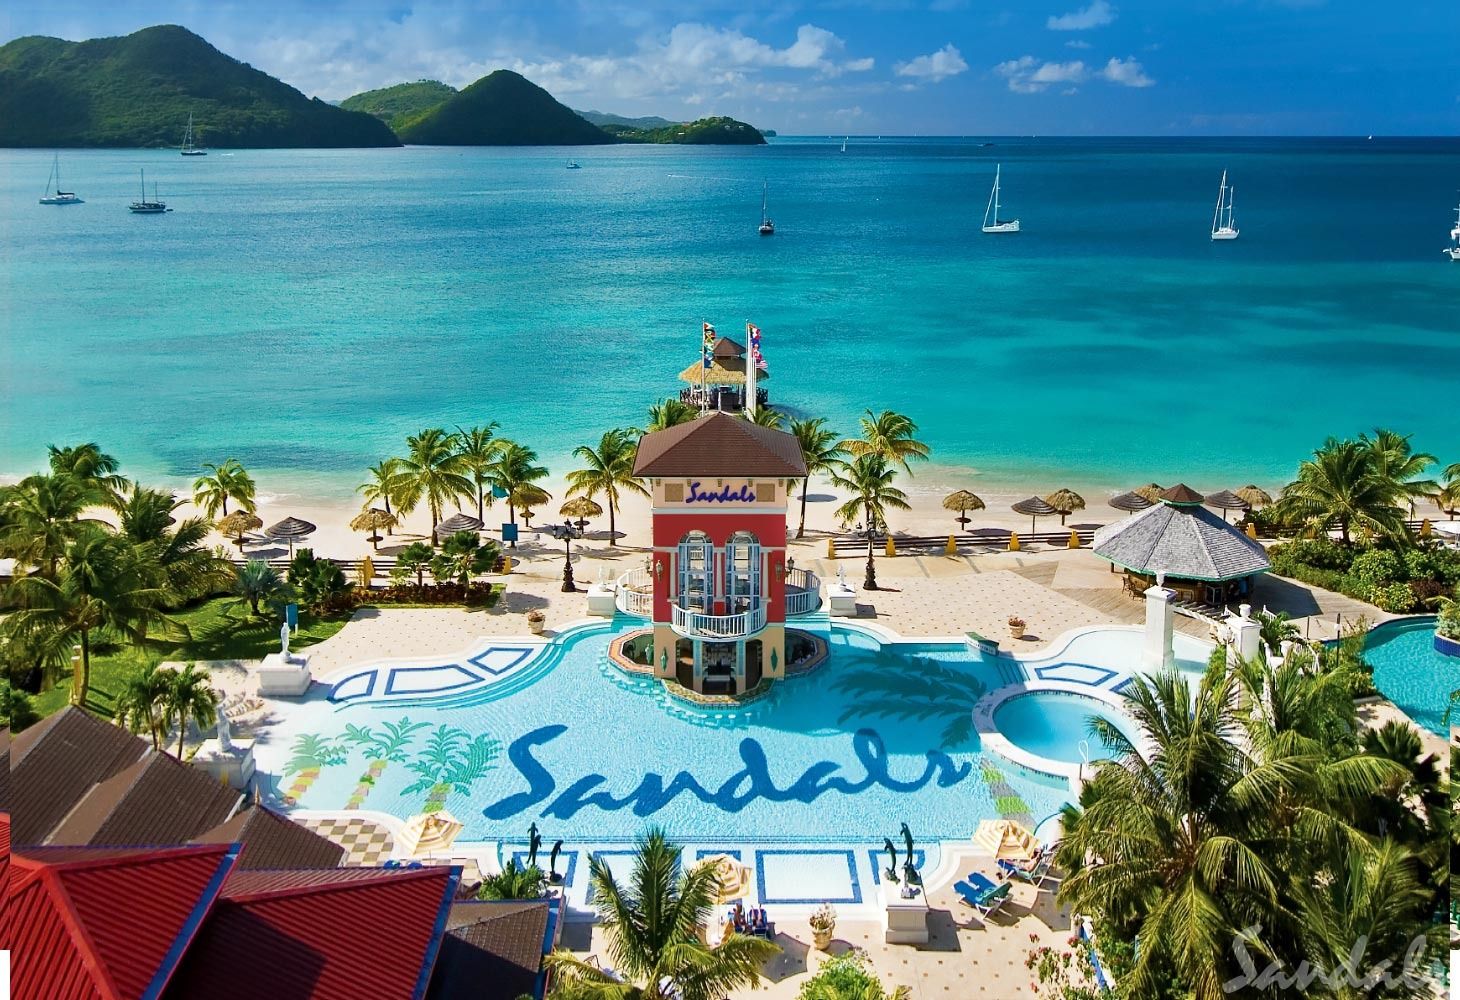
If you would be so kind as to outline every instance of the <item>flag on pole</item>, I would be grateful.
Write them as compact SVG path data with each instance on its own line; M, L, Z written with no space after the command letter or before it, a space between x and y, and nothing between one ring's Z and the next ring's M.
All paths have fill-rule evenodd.
M761 329L748 321L746 325L748 338L750 342L751 356L755 368L764 372L768 368L760 349L761 339Z
M702 364L704 369L710 369L713 363L714 349L717 338L713 325L708 322L703 322L702 355Z

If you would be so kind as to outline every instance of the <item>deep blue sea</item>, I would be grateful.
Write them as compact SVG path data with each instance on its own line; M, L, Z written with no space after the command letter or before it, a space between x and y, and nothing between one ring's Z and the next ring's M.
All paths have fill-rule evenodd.
M95 439L147 479L190 478L202 462L237 456L273 491L344 498L369 463L403 449L403 436L424 426L497 422L563 472L571 449L610 426L641 423L650 402L678 390L677 373L696 358L702 319L739 339L748 318L763 327L771 400L796 413L825 414L847 431L863 407L903 409L917 420L945 474L976 469L975 484L1124 486L1186 479L1207 488L1282 481L1323 437L1391 425L1450 462L1460 457L1460 267L1442 256L1460 188L1460 140L866 139L777 139L767 148L653 147L220 152L190 160L168 151L64 151L62 177L86 205L40 207L50 152L0 150L3 247L0 474L42 465L45 443ZM1222 169L1235 183L1239 241L1213 245L1207 233ZM1005 212L1024 224L1014 237L979 232L995 164L1002 162ZM153 218L128 214L141 167L175 212ZM775 237L757 236L762 182L768 180Z

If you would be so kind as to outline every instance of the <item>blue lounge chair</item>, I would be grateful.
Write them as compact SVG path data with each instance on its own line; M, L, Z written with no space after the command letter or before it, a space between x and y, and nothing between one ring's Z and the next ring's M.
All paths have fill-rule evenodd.
M964 881L954 882L953 888L964 904L975 907L987 897L988 893L978 889Z
M997 863L1000 870L1009 878L1021 880L1040 887L1045 880L1055 880L1050 871L1053 860L1052 855L1047 852L1038 859L1033 865L1025 866L1008 860L1000 859Z
M969 885L979 892L985 894L994 890L998 884L981 873L977 871L973 871L966 876L964 881Z
M994 891L986 895L981 902L973 904L983 918L987 919L997 912L1011 896L1012 885L1008 882L1004 882L996 887Z

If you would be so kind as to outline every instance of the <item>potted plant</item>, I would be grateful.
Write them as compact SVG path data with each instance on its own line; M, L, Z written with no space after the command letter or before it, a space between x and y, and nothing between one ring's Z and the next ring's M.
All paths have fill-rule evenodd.
M532 633L538 635L542 634L544 630L546 617L544 613L540 610L535 609L530 611L526 615L526 619L529 628Z
M1025 632L1027 622L1018 616L1010 616L1007 621L1010 631L1011 636L1016 639L1022 638Z
M836 911L831 905L823 903L811 916L809 921L813 934L815 949L822 951L827 950L830 945L836 922Z

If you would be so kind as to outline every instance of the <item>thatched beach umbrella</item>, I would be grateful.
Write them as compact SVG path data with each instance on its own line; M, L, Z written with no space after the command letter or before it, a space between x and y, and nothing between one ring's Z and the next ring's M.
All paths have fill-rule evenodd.
M1062 488L1045 497L1045 501L1061 515L1061 525L1065 525L1065 519L1069 514L1086 508L1086 502L1080 495L1069 489Z
M382 537L379 532L383 530L395 527L398 523L398 519L393 513L389 513L379 508L370 508L363 511L349 522L350 529L356 531L368 531L373 533L367 538L378 552L378 544Z
M298 517L289 517L269 527L265 532L268 537L277 540L284 540L288 542L290 556L292 559L294 542L307 537L317 530L315 525Z
M264 522L254 514L241 510L237 510L216 522L214 526L216 531L225 536L230 535L235 536L235 544L241 547L245 540L243 536L245 532L260 528Z
M1110 507L1129 513L1135 513L1153 506L1154 502L1137 492L1131 491L1119 495L1107 501Z
M1153 505L1162 499L1163 487L1153 482L1144 486L1136 488L1132 492L1147 500Z
M964 527L972 520L965 515L967 510L982 510L987 507L980 497L966 490L958 490L944 498L943 503L944 508L958 513L957 521Z
M1205 500L1206 505L1214 507L1223 511L1223 520L1227 521L1227 512L1234 510L1246 511L1251 509L1251 504L1233 492L1224 490L1207 496Z
M576 497L565 502L560 508L560 514L574 521L581 531L586 525L589 519L601 516L605 512L600 504L587 497Z
M1040 516L1050 516L1061 513L1045 500L1036 496L1031 496L1012 505L1012 509L1016 512L1031 516L1031 534L1035 531L1036 518Z
M1233 491L1234 495L1246 502L1249 508L1263 506L1272 503L1272 497L1265 491L1252 483Z
M484 522L472 516L460 512L440 522L435 529L435 537L440 538L446 538L461 531L474 532L481 530Z

